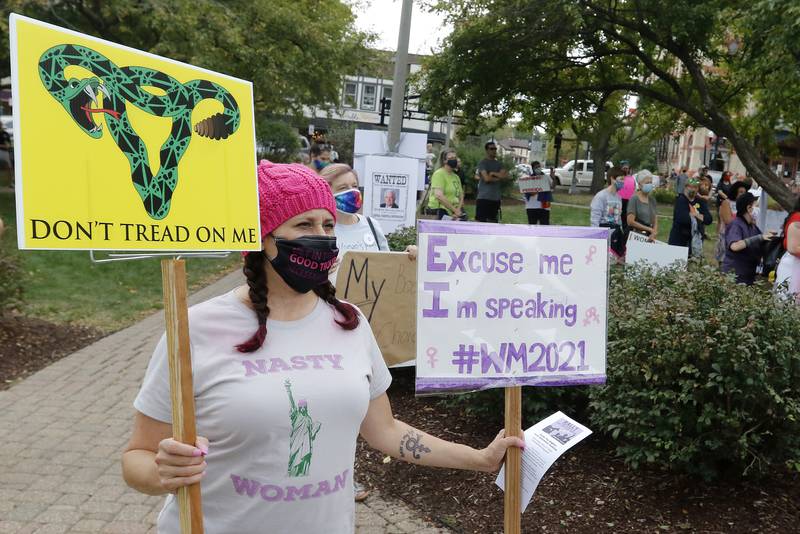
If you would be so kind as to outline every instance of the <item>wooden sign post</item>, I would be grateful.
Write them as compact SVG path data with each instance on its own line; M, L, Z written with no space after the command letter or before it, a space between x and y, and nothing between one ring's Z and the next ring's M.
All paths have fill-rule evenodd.
M521 386L559 386L601 384L605 382L608 288L601 281L608 276L608 229L600 228L514 225L420 220L418 224L416 388L417 395L467 392L502 387L505 391L505 436L524 438L521 422ZM504 481L504 525L506 534L521 534L522 471L522 456L520 448L510 447L506 454Z
M193 382L189 336L186 274L184 261L168 259L161 262L170 381L172 413L173 439L191 445L195 445L196 435ZM201 491L200 482L190 486L180 488L177 493L180 523L182 534L200 534L204 533L201 500Z
M109 251L109 258L94 263L140 259L168 254L208 255L212 253L259 250L260 239L252 83L12 13L9 17L11 75L14 116L15 167L18 249ZM174 439L194 445L196 437L184 261L164 260L162 270L173 417ZM201 534L203 526L199 484L178 491L182 534ZM120 85L128 70L147 73L180 89L176 92L155 95L145 89L148 80ZM184 110L172 117L172 134L161 152L146 148L141 139L164 139L163 119L156 110L175 105ZM138 111L133 125L126 117L125 102L150 101ZM116 136L108 133L124 129L126 142L114 143ZM75 113L81 102L87 114ZM190 177L214 177L214 180L194 180Z
M504 523L504 534L521 534L521 449L513 446L506 451L505 478ZM512 436L524 439L521 424L521 387L505 387L505 436Z

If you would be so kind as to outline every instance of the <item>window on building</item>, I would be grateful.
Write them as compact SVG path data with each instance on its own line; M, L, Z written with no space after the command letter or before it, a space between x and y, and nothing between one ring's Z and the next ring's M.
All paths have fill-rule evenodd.
M344 86L343 97L343 106L350 108L356 107L357 97L357 84L354 82L345 82Z
M361 99L361 109L370 110L375 110L377 89L376 85L371 85L365 84L363 87Z

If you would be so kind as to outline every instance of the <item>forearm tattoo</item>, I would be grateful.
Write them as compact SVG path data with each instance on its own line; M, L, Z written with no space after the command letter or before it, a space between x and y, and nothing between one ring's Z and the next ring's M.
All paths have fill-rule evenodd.
M421 443L422 435L421 433L410 430L401 438L400 445L400 457L405 458L407 451L411 454L415 460L419 460L423 454L431 452L431 449Z

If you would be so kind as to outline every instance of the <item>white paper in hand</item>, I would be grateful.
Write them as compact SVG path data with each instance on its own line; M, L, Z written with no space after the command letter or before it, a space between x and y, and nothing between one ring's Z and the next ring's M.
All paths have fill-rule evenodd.
M524 436L526 447L522 453L521 472L521 507L520 514L524 512L530 502L537 487L545 473L558 458L569 449L592 433L592 431L559 411L541 421L524 432ZM500 471L495 483L504 491L505 485L505 463Z

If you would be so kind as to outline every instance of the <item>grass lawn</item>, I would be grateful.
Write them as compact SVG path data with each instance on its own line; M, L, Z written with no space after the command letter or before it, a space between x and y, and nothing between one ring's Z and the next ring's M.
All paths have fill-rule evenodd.
M154 259L95 264L91 264L88 252L72 251L17 251L14 194L6 189L0 191L0 215L8 228L0 240L0 248L19 257L23 273L23 303L19 309L22 314L56 322L68 322L92 326L106 332L112 332L128 325L162 307L162 292L160 262ZM190 291L201 288L211 281L239 266L241 261L239 254L232 254L224 259L187 258L187 277ZM8 185L7 176L0 176L0 189Z

